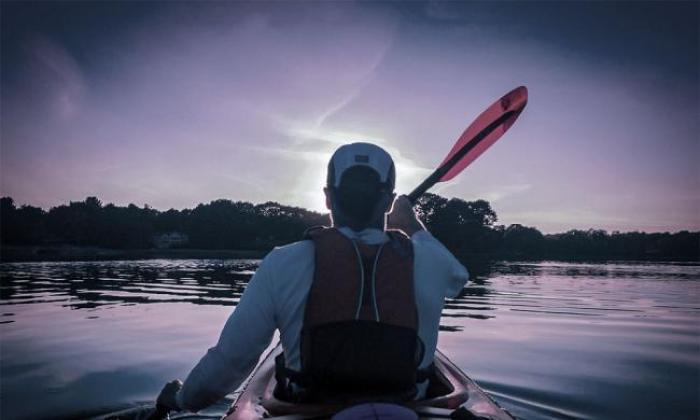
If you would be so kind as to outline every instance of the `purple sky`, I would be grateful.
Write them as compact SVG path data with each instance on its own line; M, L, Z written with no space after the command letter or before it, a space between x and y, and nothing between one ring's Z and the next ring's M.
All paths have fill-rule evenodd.
M482 3L354 3L350 2L252 3L14 3L2 2L1 192L18 202L46 208L96 195L104 202L148 204L158 209L189 207L218 198L259 202L272 200L322 211L326 161L338 144L365 140L384 146L397 160L398 192L407 193L439 163L468 124L493 101L517 85L529 86L530 103L514 127L459 177L432 190L444 196L489 200L504 224L521 223L549 232L580 228L659 231L700 228L700 142L698 138L698 2L556 3L552 2Z

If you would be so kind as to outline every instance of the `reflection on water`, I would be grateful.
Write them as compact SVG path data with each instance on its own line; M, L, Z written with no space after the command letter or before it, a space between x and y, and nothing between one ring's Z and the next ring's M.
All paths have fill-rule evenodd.
M700 353L700 271L699 265L655 264L498 263L471 271L481 273L455 298L445 304L439 346L507 408L521 418L695 418L699 417ZM73 263L17 263L0 265L0 399L0 418L80 417L150 401L166 380L183 376L214 342L258 263L253 260L153 260L137 261Z
M25 263L5 264L1 272L3 282L0 291L0 298L4 305L50 302L61 302L62 306L78 309L95 308L99 306L171 302L187 302L204 305L235 305L257 266L257 260L239 260L224 262L151 260L147 261L130 261L75 263Z

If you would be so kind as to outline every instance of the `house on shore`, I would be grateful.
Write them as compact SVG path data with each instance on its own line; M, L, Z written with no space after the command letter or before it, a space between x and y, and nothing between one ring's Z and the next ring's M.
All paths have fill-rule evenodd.
M154 235L152 239L155 248L160 249L167 249L176 247L180 247L185 245L189 242L189 238L187 234L180 232L170 232Z

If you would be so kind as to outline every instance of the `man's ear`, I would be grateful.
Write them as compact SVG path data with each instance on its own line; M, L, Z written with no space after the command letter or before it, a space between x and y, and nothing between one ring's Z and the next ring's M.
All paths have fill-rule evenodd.
M332 210L331 197L331 192L328 187L324 187L323 189L325 196L325 203L326 207L328 210Z
M390 194L385 194L385 200L387 200L384 204L384 213L388 213L392 211L393 204L396 198L396 193L388 193Z

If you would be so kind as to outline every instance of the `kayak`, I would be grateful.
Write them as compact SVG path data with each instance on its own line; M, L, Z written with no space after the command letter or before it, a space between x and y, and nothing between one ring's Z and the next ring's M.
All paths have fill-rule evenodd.
M436 349L435 360L435 372L430 380L426 398L401 404L414 411L420 419L443 419L447 418L464 419L512 420L513 416L501 407L440 351ZM275 392L277 384L275 377L275 357L283 351L278 343L262 360L253 372L235 400L224 420L245 420L277 418L282 419L319 419L328 418L349 407L329 404L301 404L284 401L276 397Z

